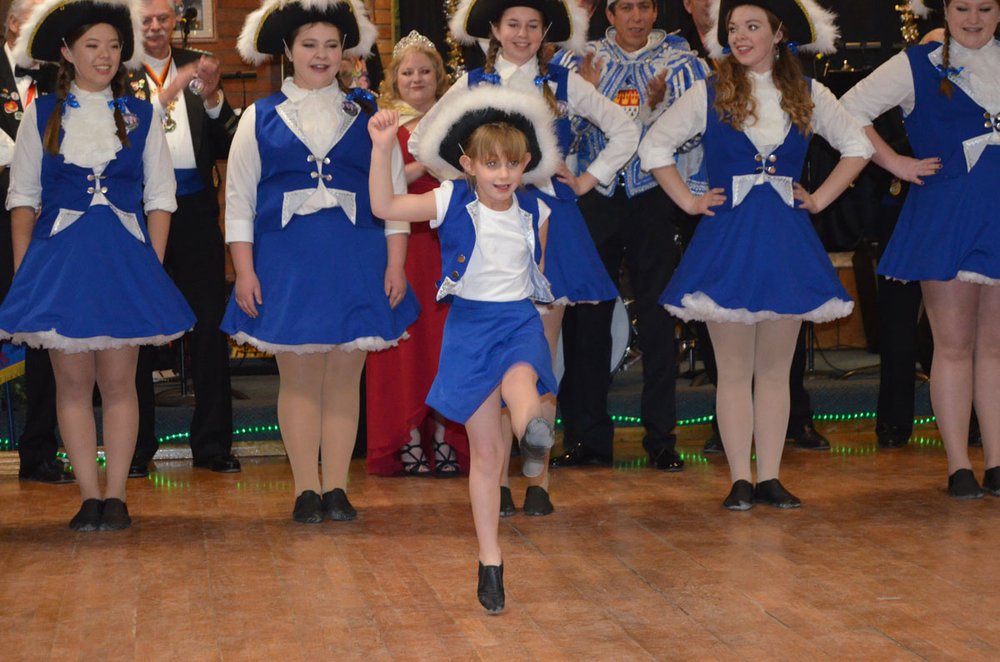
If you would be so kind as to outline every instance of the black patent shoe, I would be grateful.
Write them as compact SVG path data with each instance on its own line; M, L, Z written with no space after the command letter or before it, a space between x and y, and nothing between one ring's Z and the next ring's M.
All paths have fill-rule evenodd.
M828 451L831 447L829 441L810 424L806 424L802 430L787 436L786 440L791 439L797 448L808 450L821 451Z
M328 519L335 521L351 521L357 519L357 511L350 503L344 490L340 488L335 488L334 490L324 493L322 497L322 511L324 516Z
M985 470L982 487L984 491L994 496L1000 497L1000 466Z
M78 512L70 521L68 527L72 530L76 531L89 532L99 530L101 522L101 515L103 507L103 500L92 498L84 500Z
M754 503L761 503L783 509L789 509L801 507L801 501L785 489L778 479L771 479L758 483L754 489L753 498Z
M984 492L975 478L973 472L969 469L959 469L950 475L948 481L948 493L950 497L958 499L979 499L984 497Z
M505 604L505 597L503 583L503 564L485 566L480 562L478 566L478 576L477 597L482 606L491 614L498 614L503 611Z
M128 478L144 478L149 476L149 460L139 460L133 459L129 466Z
M500 489L500 518L506 518L516 514L516 507L513 500L511 491L509 487L501 486Z
M753 488L750 482L740 479L733 483L731 490L723 503L726 509L738 511L745 511L751 509L753 505L754 497Z
M703 454L725 454L725 450L722 441L720 433L714 430L712 434L706 441L703 448Z
M241 473L241 463L235 456L229 454L224 456L220 456L204 459L195 459L192 463L195 468L201 468L208 469L213 472L226 474Z
M306 524L314 524L322 522L323 518L323 512L321 506L321 500L319 494L312 490L306 490L296 498L292 517L295 522Z
M545 516L554 512L554 507L546 490L540 486L529 486L526 491L524 504L522 509L525 515L532 516Z
M902 447L908 444L908 441L912 431L912 426L891 425L878 423L875 429L879 448L888 449L893 449Z
M57 458L53 458L28 469L20 469L18 475L20 480L32 481L50 484L69 484L75 481L73 474L67 471L66 464L61 460Z
M683 471L685 465L684 461L677 452L671 449L664 449L655 456L650 455L650 466L658 470L668 472L678 472Z
M612 457L593 452L581 444L577 444L567 450L562 454L551 459L549 464L550 468L585 466L608 467L612 466Z
M115 531L127 529L133 524L128 512L127 505L122 500L115 498L109 498L104 501L100 523L100 530L105 531Z

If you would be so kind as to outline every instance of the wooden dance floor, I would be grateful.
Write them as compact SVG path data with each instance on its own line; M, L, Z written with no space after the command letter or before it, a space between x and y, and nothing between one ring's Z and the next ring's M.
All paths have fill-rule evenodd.
M78 489L18 482L11 459L4 459L0 484L0 659L9 660L286 660L398 659L599 660L747 659L996 660L1000 655L1000 601L996 576L1000 557L1000 498L965 503L947 498L945 453L929 429L927 441L897 451L876 451L871 421L825 426L836 448L828 454L786 449L782 479L805 502L801 510L783 512L760 506L741 514L720 507L730 483L724 458L699 456L706 427L683 428L681 449L694 455L682 474L663 474L626 460L641 457L640 429L620 430L616 469L563 469L553 474L554 515L537 519L520 514L501 522L507 593L506 613L487 617L475 599L476 547L464 480L367 477L360 461L351 466L351 499L360 512L359 521L306 526L291 523L292 482L284 459L245 460L242 475L226 476L192 470L187 463L161 462L149 480L131 480L128 502L136 524L128 532L76 534L65 528L79 502ZM524 479L514 478L515 502L523 499ZM973 451L975 472L981 477L981 451Z

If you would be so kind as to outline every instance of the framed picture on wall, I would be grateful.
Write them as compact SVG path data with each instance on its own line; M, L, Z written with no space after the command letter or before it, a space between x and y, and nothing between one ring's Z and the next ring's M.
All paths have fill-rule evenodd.
M216 39L215 14L215 0L173 0L174 7L176 12L177 20L173 38L178 41L183 39L185 28L189 30L188 41L211 41Z

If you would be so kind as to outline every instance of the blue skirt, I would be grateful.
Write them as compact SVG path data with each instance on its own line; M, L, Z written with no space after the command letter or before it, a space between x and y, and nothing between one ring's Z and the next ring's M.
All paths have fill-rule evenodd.
M384 277L387 261L386 237L381 227L355 227L340 208L330 208L304 216L295 216L283 230L257 234L254 245L254 266L260 283L263 303L257 305L258 318L250 318L238 307L234 296L230 300L220 328L239 342L248 343L268 353L287 352L303 353L324 352L333 349L375 351L395 345L419 315L419 304L409 287L403 301L394 309L390 308L384 288Z
M933 176L925 178L925 186L911 185L899 219L878 266L878 274L899 280L958 280L986 284L1000 284L1000 164L1000 147L988 146L972 170L964 175L946 179Z
M659 301L680 319L753 324L761 321L787 318L823 322L850 315L853 303L841 284L828 256L817 236L806 211L789 207L770 186L756 186L736 209L720 209L715 216L703 216L675 273Z
M547 243L544 268L546 277L550 282L555 304L570 304L613 300L618 297L618 291L604 266L573 194L568 187L558 182L554 182L558 198L536 190L537 194L551 210L548 226Z
M487 302L467 300L454 297L445 323L438 371L426 400L427 404L451 420L464 424L500 384L503 377L510 368L519 363L530 363L538 376L538 394L557 393L558 383L552 371L552 360L538 311L530 300L507 302Z
M148 241L140 241L125 229L108 205L93 205L70 226L55 235L32 238L24 259L0 308L0 337L37 347L72 352L105 350L137 345L163 344L181 335L194 326L195 317L183 296L166 273Z

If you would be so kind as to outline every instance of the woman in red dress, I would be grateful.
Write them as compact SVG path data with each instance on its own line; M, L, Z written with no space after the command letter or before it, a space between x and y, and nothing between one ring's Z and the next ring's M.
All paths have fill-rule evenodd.
M468 442L463 426L444 420L424 403L436 373L443 329L448 307L435 301L441 262L439 240L427 223L412 224L404 265L395 263L391 255L386 278L400 280L404 274L421 305L420 317L409 329L410 339L390 350L370 355L366 367L367 399L367 465L370 475L399 475L456 476L468 472L469 459ZM409 193L424 193L437 187L440 183L414 160L407 148L409 136L421 118L445 92L447 85L443 62L434 45L429 39L413 31L396 45L381 90L380 107L397 110L401 113L398 135L403 154Z

